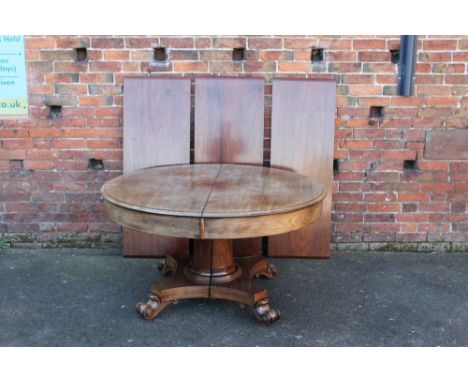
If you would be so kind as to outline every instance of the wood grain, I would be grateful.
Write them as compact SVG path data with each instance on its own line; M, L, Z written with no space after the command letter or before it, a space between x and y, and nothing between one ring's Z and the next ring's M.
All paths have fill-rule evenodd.
M271 167L284 168L293 170L300 174L309 176L322 183L325 187L326 197L323 203L323 216L310 226L298 231L272 237L268 241L268 255L274 257L297 257L328 258L330 251L332 182L333 169L335 102L336 85L334 81L292 79L274 79L273 84L272 103L272 122Z
M264 99L264 80L260 78L196 78L195 83L195 132L194 153L195 163L239 163L262 164L263 160ZM261 253L261 239L247 239L245 240L237 240L233 242L235 256L242 256L257 255Z
M100 192L105 200L105 209L110 218L117 223L129 228L145 232L176 237L182 237L206 239L224 239L258 237L264 235L273 235L298 229L315 221L320 216L324 195L323 186L309 178L290 171L266 168L260 166L204 164L206 165L181 165L149 168L115 178L105 183ZM244 179L241 190L236 187L239 178ZM232 187L234 192L227 191Z
M158 165L189 163L190 157L190 79L135 78L124 78L124 131L123 138L124 160L124 173L151 166ZM123 251L125 257L159 257L168 254L188 254L188 240L167 238L131 230L123 229Z
M196 164L192 165L159 166L145 169L111 179L102 186L101 193L107 201L125 208L139 211L171 216L215 218L263 216L293 211L316 203L324 194L322 185L311 178L290 171L259 166L223 164Z

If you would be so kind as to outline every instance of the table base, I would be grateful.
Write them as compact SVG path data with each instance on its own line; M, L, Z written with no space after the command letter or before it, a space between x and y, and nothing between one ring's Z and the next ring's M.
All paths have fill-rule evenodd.
M146 303L138 303L136 307L138 313L144 318L150 320L156 317L170 304L174 304L183 299L196 298L206 298L230 300L247 305L253 308L258 321L267 324L277 321L280 316L279 311L270 307L267 290L256 284L253 279L260 277L271 279L276 275L276 268L265 259L259 256L239 258L228 267L224 275L221 275L222 280L212 280L222 272L214 270L213 275L200 275L200 269L194 266L197 262L197 251L193 259L187 256L182 256L175 258L167 256L159 268L164 275L173 274L161 283L153 285L150 292L149 299ZM195 267L196 273L201 277L193 277Z

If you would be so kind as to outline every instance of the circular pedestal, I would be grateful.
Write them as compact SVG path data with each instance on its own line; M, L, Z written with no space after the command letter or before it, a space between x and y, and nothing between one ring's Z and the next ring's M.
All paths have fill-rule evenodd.
M232 240L225 239L221 240L194 240L194 251L192 260L185 270L186 276L193 281L204 284L211 284L226 283L235 280L241 276L241 269L234 261L232 247Z

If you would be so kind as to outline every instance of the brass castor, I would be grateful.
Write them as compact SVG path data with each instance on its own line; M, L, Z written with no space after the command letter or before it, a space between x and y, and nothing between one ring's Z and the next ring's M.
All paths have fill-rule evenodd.
M280 314L279 310L271 308L269 305L269 299L263 299L258 301L255 305L255 312L257 321L266 324L270 324L276 322L280 318Z
M148 300L145 304L141 302L136 304L136 310L144 319L149 320L153 319L166 307L167 303L162 303L158 295L150 295Z

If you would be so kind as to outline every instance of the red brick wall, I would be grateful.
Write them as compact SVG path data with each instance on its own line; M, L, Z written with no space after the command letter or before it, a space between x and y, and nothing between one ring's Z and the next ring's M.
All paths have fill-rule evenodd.
M397 65L392 63L390 50L399 47L399 36L256 36L112 37L28 36L26 42L30 105L30 118L0 120L0 230L7 242L17 246L67 246L118 245L121 230L104 217L98 191L103 182L119 174L122 166L122 81L125 76L147 74L152 76L209 74L216 75L261 76L266 79L265 160L269 157L270 98L272 77L334 78L337 82L337 106L335 156L339 161L339 170L335 175L333 242L337 249L364 249L467 250L468 234L467 202L468 198L468 161L428 160L424 158L425 132L434 128L466 128L468 124L468 36L419 36L414 97L396 96ZM153 61L153 47L166 47L168 57L165 62ZM311 48L323 48L324 61L311 63ZM369 118L370 106L384 106L384 118ZM244 61L232 61L232 48L246 48ZM76 62L76 47L87 47L87 62ZM104 170L88 169L90 158L103 159ZM49 105L62 105L62 117L51 118ZM404 170L403 161L415 159L419 170Z

